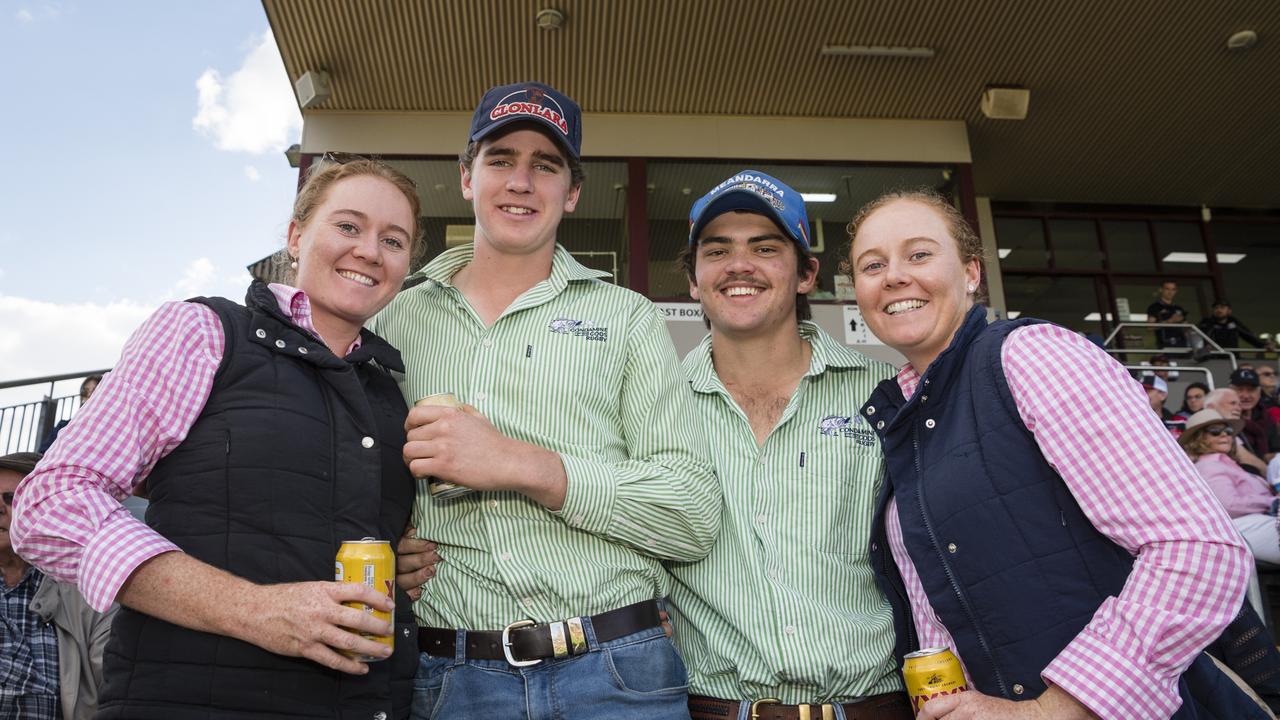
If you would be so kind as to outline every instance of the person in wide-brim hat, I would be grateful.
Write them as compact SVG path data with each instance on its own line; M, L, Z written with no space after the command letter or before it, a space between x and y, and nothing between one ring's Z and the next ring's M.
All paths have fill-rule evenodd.
M1178 439L1179 444L1191 454L1193 460L1206 453L1193 451L1200 443L1206 431L1212 428L1225 426L1231 428L1232 436L1239 434L1245 424L1244 419L1234 418L1227 418L1214 409L1206 408L1191 415L1187 420L1187 427ZM1230 456L1234 457L1234 450L1235 444L1233 440Z

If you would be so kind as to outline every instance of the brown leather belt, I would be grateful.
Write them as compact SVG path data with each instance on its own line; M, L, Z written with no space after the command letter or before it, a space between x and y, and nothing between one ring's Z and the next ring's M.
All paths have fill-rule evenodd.
M895 692L868 697L862 701L840 704L847 720L913 720L914 715L906 693ZM837 717L834 704L783 705L769 700L759 700L749 704L752 712L747 716L752 720L833 720ZM696 695L690 695L688 704L692 720L737 720L743 702Z
M527 620L514 623L501 631L465 631L465 659L505 660L516 667L536 664L544 659L569 657L583 654L591 650L583 632L582 617L540 625ZM658 627L661 623L657 601L648 600L589 617L598 642L606 642L647 629ZM421 652L437 657L456 658L457 631L450 629L419 627L418 644Z

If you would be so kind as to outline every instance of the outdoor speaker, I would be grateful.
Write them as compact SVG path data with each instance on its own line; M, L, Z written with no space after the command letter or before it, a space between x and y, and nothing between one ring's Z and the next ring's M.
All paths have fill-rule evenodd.
M324 103L330 96L330 85L328 73L322 71L306 71L295 83L295 88L299 104L301 109L308 109Z
M1029 106L1030 90L1025 88L1015 87L987 86L983 91L980 104L982 113L990 119L1000 119L1021 120L1026 118Z

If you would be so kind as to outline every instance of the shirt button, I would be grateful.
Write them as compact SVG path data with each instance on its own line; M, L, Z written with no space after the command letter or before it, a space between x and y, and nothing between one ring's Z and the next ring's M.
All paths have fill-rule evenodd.
M575 514L571 519L571 523L577 525L582 523L585 517L581 514Z
M946 546L949 553L954 554L957 552L958 548L955 543L950 543Z
M757 515L756 518L757 523L762 525L767 523L767 515L762 513Z
M772 580L776 580L778 575L777 571L774 569L769 569L767 572L767 577Z
M784 632L786 635L793 636L795 635L797 631L796 627L792 625L789 625L784 628Z
M497 508L498 504L498 500L492 499L488 501L488 504L490 508Z
M308 354L309 351L307 347L303 346L300 346L298 350L300 354L304 354L302 355Z
M876 411L875 407L873 406L868 406L865 411L867 415L874 415Z
M492 340L488 338L484 338L481 343L484 348L491 348L493 344Z
M374 447L374 439L368 436L362 438L361 442L361 446L367 449Z
M487 398L487 394L483 392L478 392L475 396L476 402L484 402Z
M1020 684L1014 684L1012 687L1014 694L1021 695L1024 693L1024 686Z
M533 599L528 597L521 599L521 602L524 606L529 607L533 605Z
M925 423L926 428L933 429L936 424L934 419L928 418Z
M512 554L509 552L504 552L500 555L500 559L505 562L512 561Z
M878 550L878 543L874 542L872 542L870 547L873 552L877 552Z
M876 425L877 429L883 429L885 423L882 419L881 421L877 421Z
M285 340L277 339L274 343L276 347L283 350L286 346Z
M758 464L763 465L767 464L767 459L765 456L761 456L758 460Z
M373 720L386 720L387 716L385 712L380 711L373 714Z
M255 332L256 337L263 339L266 337L266 333L264 329L257 329Z

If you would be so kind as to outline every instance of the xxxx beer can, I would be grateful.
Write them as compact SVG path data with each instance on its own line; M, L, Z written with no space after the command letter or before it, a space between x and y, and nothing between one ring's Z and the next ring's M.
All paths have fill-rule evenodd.
M430 495L433 499L447 499L471 493L472 489L428 475L425 479L428 484ZM452 393L438 393L422 398L416 402L414 406L429 406L458 407L459 403Z
M903 673L907 692L910 696L914 711L917 715L925 703L933 698L963 692L968 690L965 676L959 660L947 647L933 647L906 654L903 669Z
M343 542L335 559L335 582L358 583L385 593L388 597L394 598L395 562L389 542L366 537L360 540ZM373 609L364 603L344 602L345 606L363 610L381 620L391 622L391 613ZM394 635L383 636L360 633L362 637L393 647ZM355 654L344 651L350 657L363 662L384 661L385 657Z

